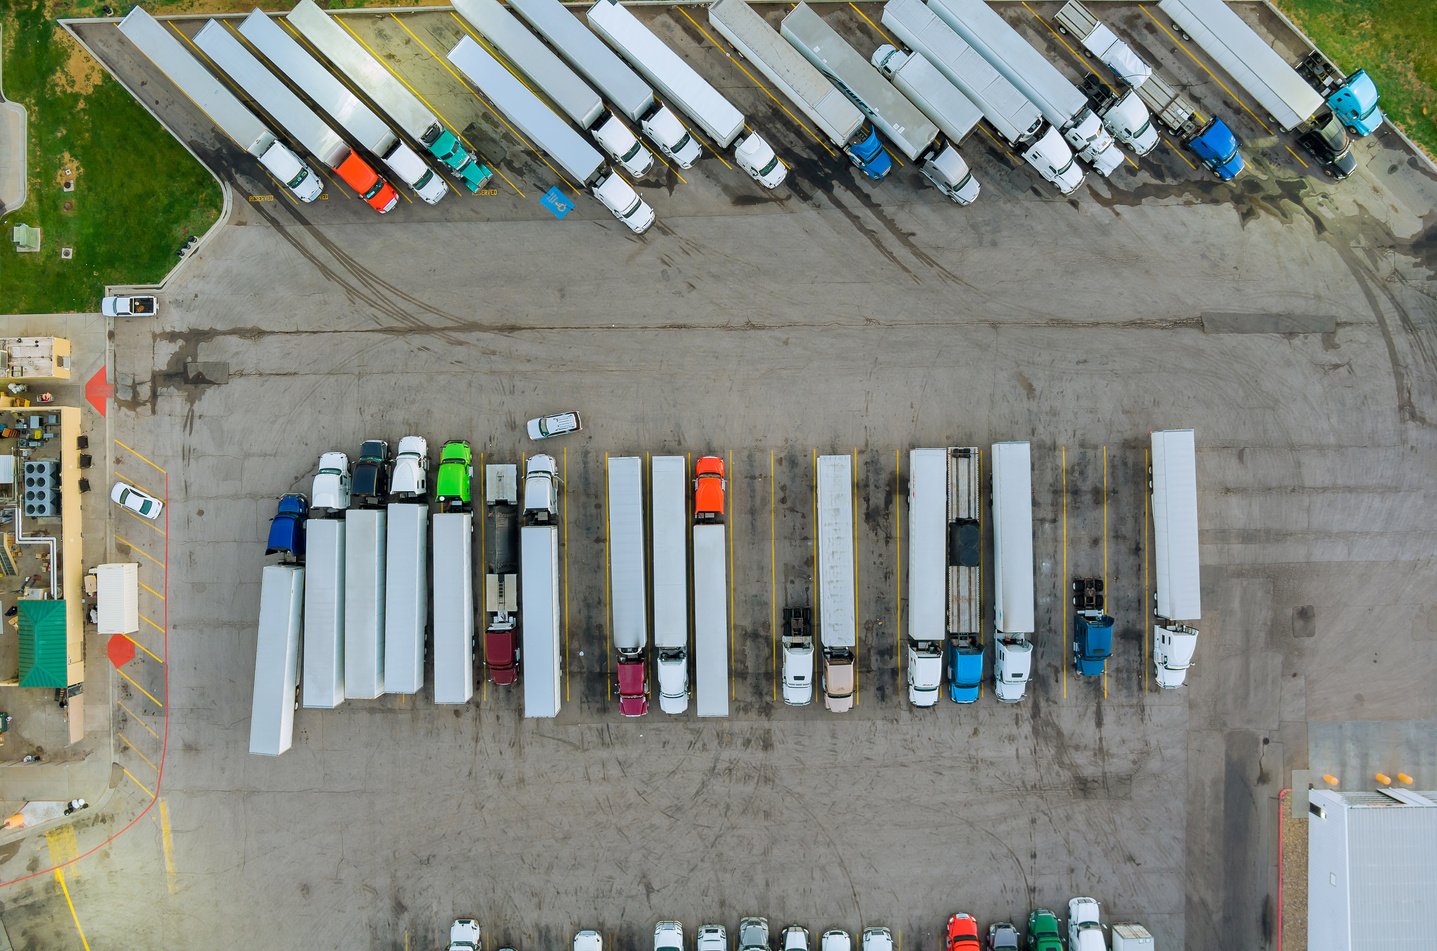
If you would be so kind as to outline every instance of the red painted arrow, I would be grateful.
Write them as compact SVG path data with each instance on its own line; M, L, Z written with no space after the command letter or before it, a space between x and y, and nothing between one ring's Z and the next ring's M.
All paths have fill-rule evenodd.
M113 396L116 387L106 381L106 367L102 366L90 379L85 386L85 395L87 400L93 408L103 416L107 416L107 403Z

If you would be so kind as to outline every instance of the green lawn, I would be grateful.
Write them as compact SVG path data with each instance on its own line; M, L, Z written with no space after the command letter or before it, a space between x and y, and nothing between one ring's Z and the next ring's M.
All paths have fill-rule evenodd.
M1276 0L1278 7L1298 24L1343 70L1352 71L1362 66L1375 78L1386 113L1431 156L1437 156L1437 0Z
M24 105L28 115L28 197L23 206L0 221L0 313L40 313L97 310L104 284L158 282L177 261L175 253L191 234L201 234L217 219L221 198L218 184L165 130L47 16L45 0L10 0L0 4L0 27L3 31L3 67L0 78L6 98ZM43 229L42 250L34 254L18 254L10 238L12 225L22 223ZM73 169L74 190L62 190L64 168ZM73 247L73 259L61 259L61 247Z

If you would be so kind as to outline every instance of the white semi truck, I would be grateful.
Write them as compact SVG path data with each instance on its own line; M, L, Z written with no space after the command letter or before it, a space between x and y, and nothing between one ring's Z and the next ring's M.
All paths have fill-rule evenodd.
M1017 702L1023 699L1032 669L1032 644L1029 638L1035 630L1035 594L1033 548L1031 451L1029 442L1000 442L992 446L992 502L995 574L994 595L995 658L994 675L996 697L1001 702Z
M1071 146L1102 175L1109 176L1124 160L1111 135L1091 109L1084 94L983 0L930 0L929 7L1035 104L1050 123L1061 131Z
M833 712L846 712L853 707L856 688L855 666L856 624L852 459L847 455L822 455L817 459L817 568L819 640L823 658L823 687L825 708Z
M654 164L654 156L621 120L606 108L597 92L496 0L454 0L454 9L489 40L500 54L522 73L571 121L589 134L600 147L629 174L640 177L648 173Z
M931 707L937 704L942 681L943 651L945 638L948 453L947 449L925 448L910 450L908 505L909 538L908 553L908 655L907 678L910 702L916 707Z
M465 35L446 57L537 149L551 157L565 173L602 203L615 217L635 234L643 234L654 224L655 214L628 182L604 164L603 157L486 50L469 37Z
M777 87L832 144L841 149L868 178L875 181L885 178L891 170L892 162L873 128L854 104L800 54L756 11L744 0L717 0L708 6L709 21L767 80Z
M351 508L345 511L346 532L345 547L344 694L346 699L374 699L384 694L384 664L387 516L384 510Z
M1155 555L1155 623L1153 656L1159 688L1175 688L1183 686L1194 655L1198 631L1187 623L1201 618L1201 603L1196 474L1195 438L1193 430L1166 430L1151 433L1151 465L1149 477L1152 505Z
M252 754L277 756L291 748L300 663L301 618L305 571L300 565L266 565L262 570L249 748Z
M608 525L609 564L613 643L617 653L617 673L620 713L631 718L648 713L648 610L643 492L643 460L636 456L614 456L607 459Z
M435 204L448 193L448 184L423 162L418 154L402 141L380 117L345 87L328 68L322 65L273 19L257 8L243 20L238 30L270 63L286 76L313 102L332 117L372 155L377 157L427 204Z
M682 714L689 708L688 642L689 638L688 544L686 527L688 523L686 459L682 456L654 456L651 460L651 523L653 564L653 638L655 647L660 710L667 714Z
M939 126L915 106L809 6L801 2L782 20L781 33L808 61L843 91L899 152L915 164L932 185L956 203L967 206L977 197L980 187L967 164L953 147L981 120L981 112L949 83L947 93L934 99L944 118L944 126L953 131L949 142L944 139Z
M567 9L557 0L511 0L510 6L604 96L626 118L639 124L642 133L670 160L684 169L690 168L702 154L699 144L670 109L656 100L653 89L585 26L576 14Z
M787 169L764 138L756 132L743 137L745 117L735 106L661 40L628 9L615 0L600 0L587 11L589 25L650 83L692 120L721 148L733 146L735 160L754 180L767 189L777 188L786 179Z
M1100 98L1094 96L1085 81L1082 89L1089 94L1089 102L1118 142L1140 155L1149 153L1157 145L1157 134L1152 125L1153 116L1147 108L1146 100L1138 96L1136 90L1152 76L1153 70L1129 45L1098 19L1078 0L1070 0L1054 16L1059 32L1071 35L1092 56L1104 64L1121 83L1120 92L1112 93L1101 87L1105 94Z
M558 715L561 705L562 655L560 649L560 622L558 555L558 470L554 458L546 453L528 457L525 477L522 517L524 521L520 531L521 561L520 573L523 650L525 673L523 680L523 716L533 718L552 718Z
M333 709L345 700L344 662L346 522L340 518L311 518L305 522L307 579L304 601L303 685L302 704L308 708Z
M387 530L385 568L384 692L394 694L417 694L423 686L426 635L428 626L430 581L428 552L429 532L429 508L423 500L390 502L387 507Z
M311 0L300 1L284 18L316 50L345 75L407 134L458 178L469 192L477 192L492 180L493 172L447 128L423 102L334 19Z
M484 656L487 678L498 686L509 686L517 681L521 651L518 644L519 628L519 504L517 466L513 464L489 464L484 471L485 515L489 528L485 536Z
M260 164L302 202L313 202L323 193L323 182L313 169L276 138L258 117L201 65L176 37L141 7L137 6L120 21L119 30L238 146L256 158Z
M1078 189L1085 177L1063 135L1044 118L1041 111L1000 72L920 0L890 0L883 7L882 24L917 55L906 55L888 45L880 46L873 55L872 62L906 94L918 84L925 71L916 59L935 69L960 89L980 110L994 129L1039 175L1066 195Z
M437 512L432 518L433 594L433 646L432 653L435 704L466 704L473 697L474 673L473 513L468 511Z

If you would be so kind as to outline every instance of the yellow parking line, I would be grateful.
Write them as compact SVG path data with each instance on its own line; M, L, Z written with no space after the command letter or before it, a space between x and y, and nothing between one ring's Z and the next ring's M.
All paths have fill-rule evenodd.
M856 448L851 450L852 465L851 478L852 535L853 547L854 577L853 591L855 629L854 633L853 664L854 690L854 707L858 705L860 700L858 650L858 634L861 627L859 615L859 574L858 517L857 481L858 470L857 453Z
M143 582L138 582L139 586L163 602L167 599L165 597Z
M165 633L165 629L145 615L141 614L139 616L141 620L147 623L161 633Z
M134 637L128 634L123 634L122 636L129 640L133 645L158 662L163 664L164 660L135 639Z
M131 773L126 769L122 767L122 772L143 791L152 799L154 798L154 793L142 783Z
M876 23L872 20L854 3L850 1L849 5L858 15L883 37L888 44L898 48L902 48L900 44L891 37Z
M1138 7L1170 38L1211 78L1249 114L1267 133L1272 134L1272 129L1248 107L1244 101L1234 93L1177 37L1142 4Z
M1308 164L1302 159L1300 155L1293 150L1290 146L1284 145L1287 150L1303 167L1305 169L1309 168Z
M168 501L162 494L156 491L143 482L116 470L113 474L116 480L125 482L138 489L162 501Z
M60 887L83 947L86 951L90 951L90 947L78 917L65 878L63 869L57 867L54 872L56 880Z
M1068 553L1067 530L1066 451L1066 447L1060 447L1060 466L1062 478L1062 568L1059 582L1065 589L1069 583L1067 576L1067 557ZM1065 592L1061 599L1061 629L1063 633L1064 646L1071 635L1068 618L1068 607L1070 599ZM1066 656L1060 656L1060 667L1062 682L1062 696L1066 700L1066 672L1067 660Z
M142 518L131 510L123 507L122 511L137 521L163 537L167 534L161 529L155 525L152 521Z
M163 562L125 538L116 534L114 539L118 542L129 547L135 553L139 554L153 562L161 567L165 567Z
M142 461L154 468L163 474L167 474L167 470L147 458L136 450L116 438L113 442L118 446L134 455Z
M728 516L727 521L729 528L727 541L729 546L728 597L729 603L728 620L730 700L734 699L736 695L734 672L734 653L735 649L734 638L734 552L736 547L733 530L736 524L734 516L735 508L735 495L732 490L733 480L732 450L727 450L726 476L729 486L727 503L728 507Z
M158 773L158 767L121 732L117 731L117 735L120 740L143 760L155 771Z
M896 655L898 663L898 681L901 686L904 682L903 676L905 659L902 647L902 504L900 487L901 483L901 450L895 449L895 481L896 565L895 576L896 598L895 602L897 616L895 633Z
M148 725L143 719L120 700L116 697L116 702L132 719L132 721L137 723L148 732L156 739L160 739L159 734Z
M773 699L777 702L779 673L778 658L778 646L779 636L777 622L776 583L776 522L775 499L776 493L775 470L775 451L770 449L770 593L771 615L771 638L772 646L771 669L773 688Z
M173 853L173 839L167 801L162 798L159 802L159 807L162 841L168 889L171 894L175 894L177 890L176 871Z
M1188 159L1181 148L1174 144L1167 137L1162 137L1162 141L1174 150L1178 155L1190 168L1196 171L1196 167L1194 163Z
M612 579L611 568L609 502L609 453L605 451L605 488L603 497L604 529L604 565L605 569L604 588L606 643L605 665L606 675L606 698L612 701L613 689L613 680L612 659L613 654L612 631L613 620L612 615L611 590Z
M123 678L145 695L162 710L166 706L125 673L120 667L114 667L115 671Z

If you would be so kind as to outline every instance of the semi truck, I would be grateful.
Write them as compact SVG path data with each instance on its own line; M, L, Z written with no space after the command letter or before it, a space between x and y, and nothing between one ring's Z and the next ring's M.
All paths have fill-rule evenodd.
M308 574L304 597L303 687L302 702L306 708L334 709L345 700L344 653L345 634L346 522L341 518L311 518L307 521L306 558Z
M817 540L818 624L823 663L822 677L825 708L833 712L846 712L853 707L856 684L855 675L856 623L852 459L846 455L822 455L817 459L817 501L818 533Z
M729 712L727 567L726 558L726 527L721 521L703 521L692 525L693 562L693 593L695 636L695 678L696 710L699 717L727 717Z
M1078 189L1085 177L1063 135L1046 120L1038 108L961 37L920 0L890 0L884 5L881 23L918 56L906 56L888 44L878 47L871 60L905 95L912 84L909 75L921 75L921 68L910 61L915 58L931 65L966 95L980 110L1002 140L1007 142L1039 175L1066 195Z
M613 644L616 650L620 714L630 718L648 713L648 604L646 580L646 552L644 535L643 460L636 456L609 457L607 462L608 536Z
M558 0L511 0L510 6L522 18L603 95L628 120L638 123L641 131L669 160L685 169L690 168L702 153L699 144L669 108L656 100L653 89Z
M560 617L559 601L557 499L557 466L552 456L541 454L528 458L523 497L523 524L520 529L521 559L520 577L524 664L523 713L525 717L550 718L557 716L561 705L560 688L562 661L559 643Z
M994 594L995 660L994 669L995 695L999 701L1013 703L1023 699L1031 675L1035 604L1030 443L1014 441L995 443L992 448L992 499L995 575Z
M542 94L576 125L582 129L615 161L629 174L640 177L648 173L654 164L654 156L621 120L607 109L596 91L496 0L454 0L454 9L491 42L498 53L535 85Z
M469 37L465 35L446 57L537 149L552 158L575 183L598 199L615 217L635 234L644 234L656 220L651 207L641 199L630 184L604 164L603 157L486 50Z
M119 30L132 43L234 143L251 155L298 199L307 203L318 199L323 191L323 182L319 175L274 135L257 116L200 64L175 36L141 7L136 6L119 23Z
M952 85L942 96L946 124L954 133L951 144L943 139L938 124L931 120L804 2L799 4L782 20L781 33L805 59L842 90L900 152L916 165L925 178L955 203L969 205L977 196L980 188L969 167L953 146L982 118L978 110Z
M661 40L628 9L615 0L599 0L587 12L589 25L671 103L697 124L721 149L734 148L734 157L740 167L764 188L775 189L786 179L787 169L765 139L757 131L741 137L745 127L745 117L735 106Z
M947 450L927 448L910 450L908 504L909 528L908 563L908 632L909 636L907 678L910 702L916 707L932 707L937 703L942 681L943 653L945 639L947 499Z
M1152 433L1149 483L1152 505L1155 556L1154 659L1158 687L1175 688L1183 686L1194 655L1198 631L1187 623L1201 619L1201 606L1195 446L1194 430L1156 431Z
M312 155L334 171L372 208L383 215L391 210L398 201L398 193L326 123L271 72L220 23L211 18L194 37L194 43L225 73L250 95L268 114Z
M416 694L423 688L425 651L429 611L429 508L423 501L393 501L387 505L387 530L385 564L384 692L394 694Z
M384 694L384 669L387 515L385 510L349 508L346 512L344 611L344 695L346 699L374 699Z
M983 0L930 0L929 7L1023 93L1042 113L1045 119L1061 131L1072 148L1104 177L1109 176L1123 161L1123 153L1114 145L1113 138L1090 108L1084 95L1020 34Z
M653 609L653 630L660 709L667 714L681 714L687 710L689 702L688 652L689 624L686 463L683 456L654 456L651 460L651 522Z
M947 522L946 553L948 596L946 608L946 666L948 670L950 700L960 703L975 703L979 696L983 672L984 647L982 639L981 562L980 457L977 446L947 449Z
M375 105L457 178L469 192L475 193L486 186L493 177L493 171L465 146L456 133L447 128L421 100L335 20L311 0L301 0L284 18L294 29L341 73L345 74Z
M520 657L519 643L519 519L517 466L513 464L486 465L484 487L488 530L486 534L484 658L488 680L496 685L507 686L517 682Z
M875 131L855 105L800 54L744 0L717 0L708 7L709 21L766 79L780 90L819 131L871 180L880 181L891 172L892 162Z
M291 748L300 668L301 617L305 575L303 566L287 565L266 565L262 570L249 748L251 754L277 756Z
M467 704L473 694L474 672L474 605L472 556L473 536L473 512L455 509L436 513L432 518L433 590L433 646L431 654L433 668L434 700L435 704Z
M1310 50L1296 65L1290 65L1255 30L1220 0L1160 0L1158 6L1185 38L1194 41L1243 87L1282 130L1289 133L1312 122L1326 106L1355 137L1374 133L1385 121L1376 84L1363 68L1347 76L1317 49Z
M1111 656L1114 620L1105 610L1104 581L1099 578L1074 578L1072 586L1073 621L1072 628L1072 660L1074 671L1080 676L1103 676L1107 660Z
M814 685L814 644L811 609L805 606L783 608L782 658L782 699L786 705L805 706L812 702Z
M1187 98L1172 87L1160 76L1154 75L1136 90L1159 123L1177 138L1179 142L1222 181L1230 181L1244 170L1245 164L1237 137L1222 119L1215 117L1204 120Z
M309 99L332 117L372 155L377 157L427 204L436 204L448 191L448 185L366 105L345 87L328 68L322 65L270 16L257 8L240 24L239 31L275 68L288 77Z

